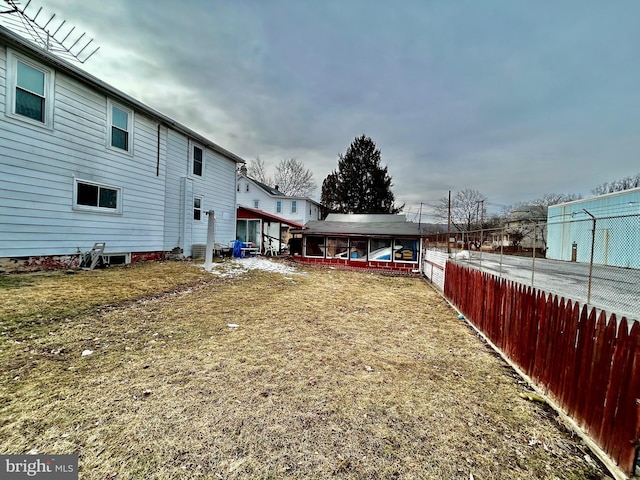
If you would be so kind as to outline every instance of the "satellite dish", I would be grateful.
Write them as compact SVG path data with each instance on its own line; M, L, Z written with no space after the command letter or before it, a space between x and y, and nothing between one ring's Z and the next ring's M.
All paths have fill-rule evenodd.
M74 35L75 27L67 25L65 20L56 19L56 14L43 14L42 8L31 7L31 12L27 12L32 0L29 0L23 8L18 0L3 0L4 5L0 2L0 20L12 30L50 52L83 64L94 54L98 51L100 47L93 49L89 48L94 39L85 39L85 33Z

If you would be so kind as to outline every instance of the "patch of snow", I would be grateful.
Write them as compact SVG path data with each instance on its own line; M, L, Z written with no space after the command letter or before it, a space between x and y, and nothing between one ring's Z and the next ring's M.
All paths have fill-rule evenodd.
M460 251L451 255L451 258L456 259L454 260L470 259L470 252L467 250L463 250L461 251Z
M285 275L290 275L301 274L296 268L285 264L281 262L275 261L269 259L256 257L249 257L245 258L235 258L219 263L212 264L210 273L224 277L230 277L240 275L251 270L260 270L278 273ZM204 264L201 266L204 268Z

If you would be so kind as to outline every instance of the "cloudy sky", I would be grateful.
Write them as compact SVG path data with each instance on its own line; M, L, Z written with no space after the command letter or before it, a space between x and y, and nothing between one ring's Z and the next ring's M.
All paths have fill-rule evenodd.
M417 212L423 202L425 213L451 190L475 189L487 197L490 210L538 198L547 193L571 193L589 196L595 185L640 173L640 27L640 2L633 0L602 1L582 0L319 0L33 0L32 4L57 14L94 39L100 50L82 67L115 87L170 116L249 161L258 156L272 169L281 159L295 157L313 172L319 197L321 184L355 137L365 133L374 140L392 177L397 203L406 203L408 213Z

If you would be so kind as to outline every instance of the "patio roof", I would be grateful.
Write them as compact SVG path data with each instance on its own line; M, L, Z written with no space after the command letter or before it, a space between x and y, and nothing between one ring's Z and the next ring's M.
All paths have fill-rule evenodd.
M343 215L335 216L329 215L325 221L311 221L306 224L304 229L298 229L292 230L292 233L301 233L305 235L329 235L346 236L350 235L354 236L380 236L391 237L389 236L421 237L424 235L418 225L411 222L407 222L404 215L369 214L367 215L353 215L355 216Z
M262 210L247 207L243 206L238 206L238 212L245 212L245 214L249 215L253 218L257 217L263 220L273 222L277 222L288 225L293 228L298 229L305 228L302 224L271 214ZM238 214L238 218L248 218L246 217L241 217Z

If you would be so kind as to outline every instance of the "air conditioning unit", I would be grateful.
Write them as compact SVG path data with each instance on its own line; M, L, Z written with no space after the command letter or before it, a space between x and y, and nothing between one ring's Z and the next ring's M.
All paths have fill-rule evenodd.
M193 244L192 247L192 252L191 257L194 258L205 258L206 254L206 244Z

